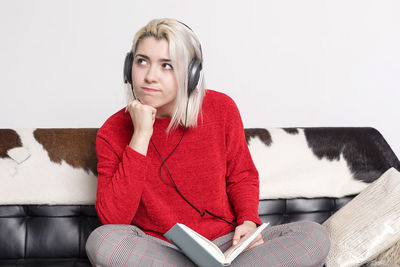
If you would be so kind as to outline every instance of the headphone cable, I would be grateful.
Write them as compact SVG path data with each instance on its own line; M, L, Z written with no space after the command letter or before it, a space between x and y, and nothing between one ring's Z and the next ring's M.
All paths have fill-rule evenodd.
M202 212L197 208L188 200L185 198L178 188L173 178L167 165L166 161L175 151L181 142L184 136L186 130L187 114L189 100L189 98L186 106L185 125L182 131L182 135L178 143L165 159L163 158L153 142L152 138L150 138L150 141L155 150L162 161L162 163L160 166L160 176L163 181L169 185L173 187L174 187L177 192L182 198L187 203L200 214L201 218L202 217L207 213L218 219L219 219L235 227L237 227L237 225L222 218L212 213L206 209ZM163 176L162 173L162 168L164 164L165 166L168 174L172 182L172 183L167 181Z
M212 213L206 209L202 212L197 208L189 201L187 200L179 190L174 180L166 163L166 162L169 158L175 151L181 142L184 136L186 130L187 116L188 111L189 97L188 99L185 114L185 124L184 126L182 135L179 141L172 151L170 153L165 159L163 158L153 142L152 138L150 138L150 141L155 150L162 161L162 163L159 170L160 172L160 176L163 181L170 186L174 187L177 192L182 198L187 203L200 214L201 218L202 217L207 213L218 219L219 219L237 228L237 224L230 222L225 219L218 216ZM173 183L169 182L163 177L162 172L162 168L164 164L165 166L168 174ZM134 92L133 85L131 82L131 88L134 99L136 99L136 96Z

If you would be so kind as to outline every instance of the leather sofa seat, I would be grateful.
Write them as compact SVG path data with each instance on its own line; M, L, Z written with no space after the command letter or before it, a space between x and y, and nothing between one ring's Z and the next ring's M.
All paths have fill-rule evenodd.
M63 206L59 205L55 206L41 205L6 205L0 207L0 266L90 266L86 256L85 247L85 243L90 232L100 225L94 206Z
M93 205L83 205L79 206L67 205L5 205L0 207L0 266L76 266L90 266L85 251L85 243L90 233L97 227L101 225ZM259 207L260 220L276 225L301 220L310 220L322 223L333 213L347 203L352 197L330 198L261 200Z

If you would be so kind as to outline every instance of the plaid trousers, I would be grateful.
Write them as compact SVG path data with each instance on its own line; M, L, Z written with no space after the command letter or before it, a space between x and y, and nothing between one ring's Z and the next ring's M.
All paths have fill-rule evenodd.
M165 241L146 234L137 227L130 225L116 225L110 224L101 226L94 230L90 235L86 244L86 251L90 261L93 266L110 266L114 267L121 266L196 266L186 256L182 254L176 246ZM304 221L267 227L262 233L264 244L259 245L248 250L239 255L232 263L231 266L261 266L265 267L282 266L323 266L330 247L330 243L327 232L323 226L314 222ZM212 241L223 251L224 251L232 245L233 232Z

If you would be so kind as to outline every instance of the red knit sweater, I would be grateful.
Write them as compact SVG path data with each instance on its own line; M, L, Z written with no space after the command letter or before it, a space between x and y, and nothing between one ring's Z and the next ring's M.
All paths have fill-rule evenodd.
M245 140L243 126L238 110L234 102L226 95L215 91L207 90L203 101L201 114L196 128L186 130L180 145L167 161L168 168L180 192L197 208L202 211L205 209L229 221L240 224L247 220L260 224L258 213L259 182L258 173L253 163ZM99 130L96 141L98 162L98 180L97 197L95 205L99 218L103 224L132 224L141 228L144 232L165 240L163 234L178 222L185 224L207 238L213 240L234 230L233 226L208 214L202 216L180 197L174 188L161 179L160 174L161 159L150 142L146 157L128 146L133 133L133 126L129 113L125 113L123 108L109 118ZM171 120L170 118L157 119L154 124L152 139L157 149L165 159L177 144L182 135L183 127L167 134L166 129ZM167 181L172 182L164 165L161 172Z

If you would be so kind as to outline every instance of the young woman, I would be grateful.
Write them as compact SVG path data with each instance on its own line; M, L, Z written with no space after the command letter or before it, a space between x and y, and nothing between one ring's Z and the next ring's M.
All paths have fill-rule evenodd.
M97 136L98 182L96 210L103 225L92 232L87 241L86 248L89 259L94 266L192 266L195 265L162 235L178 222L183 223L214 242L223 250L238 242L242 236L262 223L258 217L259 187L258 174L247 147L242 121L236 105L227 95L211 90L205 90L202 75L202 53L200 43L193 31L183 23L172 19L158 19L151 21L136 34L131 51L127 56L125 64L125 81L131 85L135 98L125 107L110 117L100 129ZM325 229L321 225L311 222L300 222L290 224L268 227L252 244L250 248L235 259L232 266L322 266L330 245Z

